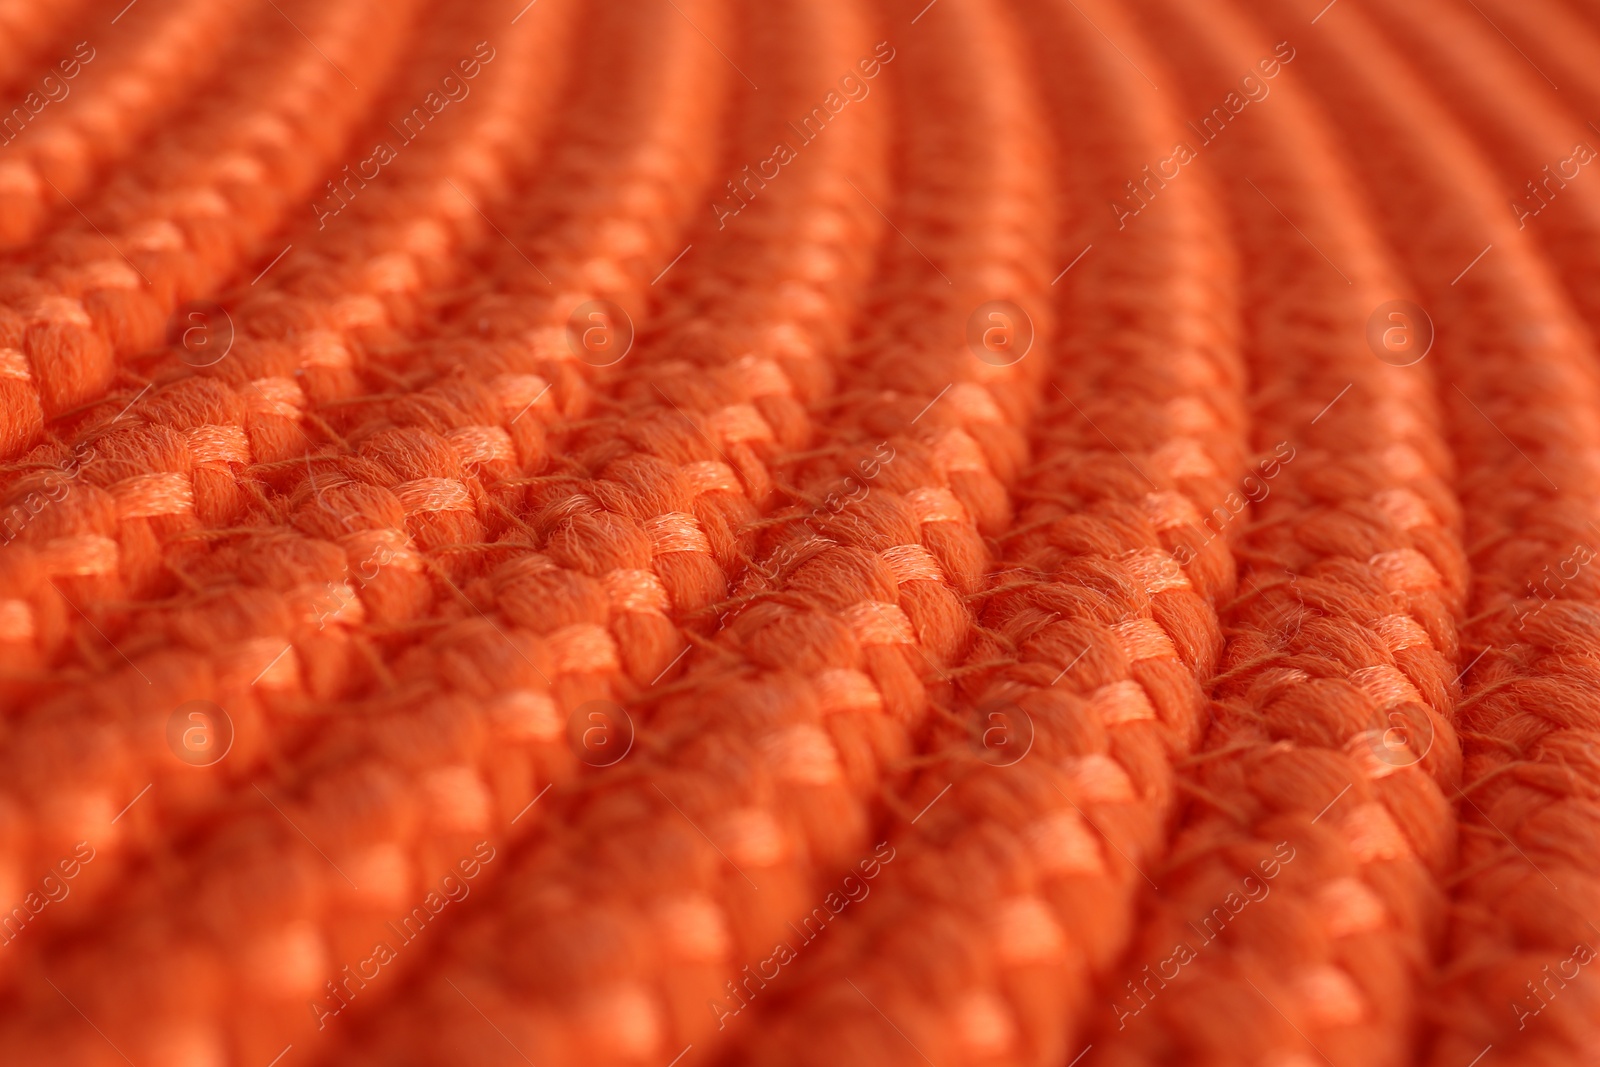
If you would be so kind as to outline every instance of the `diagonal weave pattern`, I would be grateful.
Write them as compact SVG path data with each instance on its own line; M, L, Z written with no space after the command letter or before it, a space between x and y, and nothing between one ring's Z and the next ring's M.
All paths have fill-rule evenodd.
M1558 1065L1590 1062L1600 1041L1600 660L1600 176L1600 18L1580 0L1181 2L1174 0L228 0L0 0L0 1065L215 1067L580 1067Z

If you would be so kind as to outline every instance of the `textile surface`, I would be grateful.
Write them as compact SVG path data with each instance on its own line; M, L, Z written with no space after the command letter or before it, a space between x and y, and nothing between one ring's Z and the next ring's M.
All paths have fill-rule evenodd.
M750 0L0 0L0 1064L82 1067L581 1067L1554 1065L1593 1062L1600 1039L1600 755L1600 181L1600 14L1584 0Z

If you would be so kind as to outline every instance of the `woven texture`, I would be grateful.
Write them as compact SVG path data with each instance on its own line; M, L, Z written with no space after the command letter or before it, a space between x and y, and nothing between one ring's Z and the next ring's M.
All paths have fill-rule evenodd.
M0 1065L87 1067L835 1067L1379 1067L1591 1064L1600 1031L1600 583L1600 16L1580 0L1308 0L473 0L0 0Z

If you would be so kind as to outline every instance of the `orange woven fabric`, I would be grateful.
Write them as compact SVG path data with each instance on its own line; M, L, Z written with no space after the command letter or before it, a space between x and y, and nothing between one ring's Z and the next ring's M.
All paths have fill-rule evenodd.
M582 1067L1548 1065L1591 1063L1600 1035L1600 659L1600 176L1600 18L1575 0L1268 3L1264 0L486 0L457 6L370 0L0 0L0 1065L215 1067Z

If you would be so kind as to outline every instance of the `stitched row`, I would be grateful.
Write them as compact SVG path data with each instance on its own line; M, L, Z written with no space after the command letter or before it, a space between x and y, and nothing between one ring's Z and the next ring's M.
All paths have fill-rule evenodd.
M146 625L165 613L170 622L143 631L158 636L189 632L187 644L215 648L229 641L228 625L204 633L187 628L211 611L233 612L250 601L225 588L213 596L187 568L207 563L194 553L196 511L213 519L227 510L215 507L218 486L232 487L232 465L248 460L249 442L243 422L249 412L232 398L181 387L157 393L135 420L139 427L88 438L95 458L86 464L67 499L56 501L22 533L37 551L8 547L8 562L22 570L39 569L29 580L35 596L7 602L11 639L27 643L37 622L56 630L80 604L99 616L105 601L133 589L151 598L142 607ZM40 814L35 835L18 843L23 849L54 856L56 836L77 836L87 827L106 845L98 815L117 779L148 781L152 773L171 785L174 764L156 729L145 728L194 695L226 700L231 691L246 706L253 677L241 677L237 656L223 656L214 665L190 654L152 663L154 679L134 666L127 677L137 688L132 703L123 684L99 682L75 693L44 692L45 704L13 728L26 737L77 725L95 730L103 744L62 754L63 761L48 768L48 787L30 802ZM181 828L211 795L178 788L157 795L162 823L124 824L136 851ZM433 59L452 63L463 48L469 53L482 27L466 26L428 46ZM87 575L69 595L57 595L49 579ZM274 545L268 544L248 565L271 572ZM542 39L549 34L531 21L522 36ZM18 794L31 793L30 775L18 775ZM410 102L415 93L400 85L393 100ZM91 651L86 661L103 676L106 668ZM263 746L258 736L247 741L243 764L250 765L249 745ZM159 584L173 576L182 580L177 590ZM282 621L282 612L267 610L265 622ZM513 102L525 84L511 77ZM523 42L513 35L510 49L516 59ZM537 70L542 65L526 62L510 70ZM96 874L102 875L117 861L104 859ZM292 555L294 550L279 537L274 546ZM122 582L105 580L123 565ZM171 541L171 555L162 559L163 541ZM53 817L39 806L67 809ZM106 782L106 768L115 768L114 781ZM119 643L141 650L119 633Z
M178 108L190 93L204 90L245 19L247 5L205 3L194 0L109 23L93 24L62 56L25 103L26 121L5 129L4 167L0 167L0 248L15 249L30 240L53 215L77 213L72 201L88 190L99 172L128 155L148 131Z
M803 900L808 885L870 844L867 821L882 763L905 748L925 706L924 685L954 636L951 612L963 614L922 531L929 525L972 528L951 471L960 470L975 505L1005 500L985 456L1006 460L1003 434L990 454L956 442L984 421L1002 429L999 404L1017 401L1016 375L972 371L977 363L957 340L971 307L972 280L941 293L944 282L914 250L902 252L890 244L880 292L921 291L945 345L922 355L956 400L921 439L894 426L894 414L910 421L942 392L909 375L911 348L874 344L848 359L852 383L877 386L877 412L847 393L810 459L771 485L806 502L774 515L726 624L703 656L692 658L681 693L655 703L648 713L648 768L596 779L579 804L551 795L562 822L518 860L499 900L529 901L526 916L505 928L496 917L473 923L443 972L477 1004L492 1004L534 1054L587 1063L652 1053L688 1040L715 1040L702 1000L718 988L716 959L736 959L761 941L773 922L764 899ZM894 60L921 91L908 97L909 153L965 149L978 129L1010 115L1002 129L1020 135L1031 117L1014 103L1020 86L1008 80L962 101L952 90L970 62L947 36L895 46ZM896 219L911 243L935 260L959 239L972 251L968 270L1024 300L1041 269L1011 222L1003 229L962 227L945 242L927 204ZM1002 174L993 154L969 150L969 195L977 222L996 219L1002 203L1020 196L1047 219L1037 168ZM567 961L574 973L536 978L519 963L532 947L596 922L622 939L613 953ZM650 900L640 902L624 880L600 884L596 848L661 850L667 841L683 857L651 880ZM697 383L706 371L662 375L659 390L723 447L753 444L733 423L706 418L717 394ZM434 976L426 995L431 1008L462 1018L449 1040L476 1042L481 1022L448 984ZM874 482L852 513L829 506L817 483L836 489L847 470ZM1010 47L988 19L962 18L987 57ZM620 952L651 954L663 964L619 982ZM704 367L734 356L710 337L683 353ZM643 825L615 825L621 796L654 813ZM953 143L945 149L927 116L944 114ZM695 700L688 686L713 686L725 696ZM373 1025L380 1042L400 1016L391 1013ZM830 196L844 202L860 193L833 181ZM785 215L760 216L758 196L737 224ZM940 57L963 59L953 70L929 68ZM872 430L894 451L874 453ZM728 449L741 474L753 466ZM714 847L692 829L703 824Z
M1592 330L1600 325L1600 288L1595 249L1600 246L1600 183L1585 182L1590 163L1600 157L1600 132L1589 126L1582 108L1563 107L1537 69L1504 50L1504 41L1480 18L1476 23L1424 8L1437 26L1445 19L1454 24L1448 52L1417 25L1417 8L1373 12L1413 64L1444 88L1440 95L1461 122L1469 123L1475 139L1502 181L1504 202L1521 237L1530 237L1544 246L1546 258L1557 265L1567 296ZM1493 15L1542 50L1552 74L1587 102L1600 99L1600 78L1586 56L1595 43L1593 30L1559 8L1543 6L1498 9ZM1485 75L1492 70L1497 89L1487 93Z
M1125 175L1169 144L1166 115L1149 85L1076 16L1030 5L1024 15L1042 36L1037 53L1055 114L1072 115L1108 100L1124 102L1090 126L1061 124L1055 131L1069 169L1068 193L1081 210L1062 232L1056 255L1063 265L1090 247L1094 270L1069 276L1059 318L1065 326L1033 436L1032 462L1015 492L1020 512L999 539L1000 566L978 598L980 635L966 657L949 718L934 729L929 764L896 787L893 865L816 949L814 913L787 939L808 957L767 988L765 968L718 999L744 1029L749 1059L777 1063L825 1063L853 1054L899 1059L913 1046L942 1062L1065 1062L1081 1022L1089 973L1108 967L1131 932L1138 866L1159 856L1175 796L1172 760L1193 748L1205 721L1198 677L1210 673L1223 644L1211 600L1233 586L1229 525L1203 523L1200 508L1225 496L1244 457L1229 248L1202 185L1174 189L1162 213L1125 233L1100 206ZM1098 9L1094 24L1126 42L1117 14Z
M234 466L248 463L254 450L295 441L304 452L306 438L285 418L299 415L293 400L301 395L293 371L277 379L263 375L253 381L246 369L236 393L192 377L155 391L130 410L120 429L97 428L68 451L73 475L69 485L55 469L55 482L23 478L12 500L48 499L43 512L22 526L19 541L62 563L42 578L64 575L95 576L67 594L72 604L100 616L102 598L120 601L154 599L145 611L180 612L193 606L180 598L174 603L173 575L188 576L188 592L197 592L190 568L203 567L208 536L194 528L199 524L222 524L237 516L247 493L235 483ZM16 602L11 613L16 640L28 636L35 610L74 609L53 602L63 599L36 577L33 598ZM422 68L429 71L463 49L470 50L483 27L469 25L431 45ZM524 39L544 36L535 29L511 40L514 60ZM417 94L414 86L400 86L394 101L409 101ZM513 99L523 83L513 76L510 80ZM482 131L470 125L463 132L469 137ZM171 558L162 560L168 542Z
M1475 581L1462 659L1471 666L1461 712L1464 764L1458 802L1462 831L1448 937L1436 987L1436 1028L1421 1054L1432 1064L1479 1056L1490 1043L1509 1060L1558 1062L1575 1057L1593 1026L1595 996L1580 983L1556 985L1578 946L1593 943L1594 863L1571 843L1590 831L1588 788L1574 758L1594 735L1596 696L1585 653L1595 594L1578 546L1594 544L1597 381L1594 342L1558 285L1559 268L1518 236L1504 185L1421 79L1411 75L1365 19L1352 19L1328 38L1342 73L1308 63L1319 92L1335 102L1348 135L1387 145L1390 151L1361 158L1364 171L1393 194L1374 200L1440 326L1438 347L1452 384L1445 391ZM1426 154L1444 151L1456 162L1448 181L1432 175L1406 187L1395 180ZM1462 277L1461 268L1482 250L1479 239L1495 249ZM1382 114L1368 110L1380 94L1391 103Z
M235 900L243 910L275 916L264 931L226 921L221 913L199 940L181 941L156 953L135 944L117 945L124 958L141 958L145 967L174 968L190 953L217 965L216 980L262 1000L249 1027L243 1028L251 1041L293 1036L318 1020L305 1009L312 995L327 995L320 987L337 968L319 975L317 965L370 955L371 942L414 886L485 828L491 791L507 819L530 799L519 794L547 775L542 763L564 772L574 760L547 726L555 714L547 696L517 686L486 710L481 705L464 715L461 695L423 703L395 699L393 679L376 655L376 671L360 655L372 652L364 607L419 606L426 612L430 599L395 605L406 593L428 588L422 543L428 543L430 519L450 520L465 498L471 504L461 480L416 478L397 486L388 464L400 467L437 461L427 443L438 423L396 428L390 421L354 438L359 454L349 472L325 469L276 502L303 531L324 537L305 538L285 530L242 542L208 535L219 550L198 556L175 545L169 566L180 559L191 577L210 586L209 614L244 622L249 614L267 633L295 635L295 645L231 628L223 632L216 663L271 667L254 684L274 694L283 692L304 718L307 697L332 711L343 693L388 680L390 692L368 705L369 714L322 735L296 758L303 770L268 784L281 806L302 827L342 859L339 868L298 869L296 877L327 888L308 897L280 878L261 880L254 872L297 860L282 855L304 847L287 826L258 818L263 804L251 786L211 800L227 811L220 828L189 849L188 868L168 868L162 878L190 878L189 893L214 902L230 916ZM203 1019L174 1019L140 999L142 990L102 1006L114 1019L140 1019L140 1040L206 1042L219 1039L219 1029ZM594 668L596 642L609 643L600 627L574 627L569 639L529 655L573 661L543 666L552 677ZM465 452L450 470L465 479L464 464L483 465L485 480L499 481L507 466L500 455ZM668 54L680 80L698 69L682 46L694 31L686 26ZM525 686L537 672L522 650L508 645L491 650L518 662ZM622 105L637 108L658 87L645 79ZM527 763L510 762L493 741L532 750ZM277 725L273 747L298 744L292 722ZM636 61L647 35L634 30L631 45L615 58ZM446 732L436 750L432 737L407 733L406 723ZM320 586L340 585L331 612ZM220 579L242 580L259 588L228 590ZM425 819L409 797L418 795L430 802ZM484 696L482 679L470 679L471 698ZM406 510L390 515L393 486ZM182 682L206 692L206 678L191 676ZM461 652L445 641L438 654L459 659ZM463 434L441 446L483 443ZM146 616L153 620L172 610L158 602ZM367 808L379 822L357 818L351 808ZM496 421L511 422L516 411L496 412ZM93 971L93 955L72 964ZM145 892L139 882L128 888L135 900ZM262 959L289 961L263 971ZM655 103L670 110L674 97Z
M1140 939L1101 991L1096 1039L1112 1062L1254 1062L1322 1051L1336 1062L1402 1063L1419 1029L1417 991L1437 938L1443 879L1453 861L1455 824L1448 796L1460 771L1454 730L1456 614L1464 597L1465 567L1446 481L1451 469L1425 367L1387 367L1363 337L1368 320L1401 286L1293 75L1267 79L1314 45L1279 44L1229 11L1149 25L1185 81L1185 108L1210 120L1199 136L1228 138L1233 179L1227 204L1252 269L1247 285L1247 354L1256 386L1256 448L1276 452L1284 467L1251 516L1235 552L1240 564L1239 596L1222 611L1229 645L1211 687L1215 720L1185 777L1191 797L1165 866L1155 872ZM1246 111L1225 106L1222 123L1205 109L1229 74Z
M0 349L6 357L0 388L6 418L0 429L0 454L14 456L37 441L45 418L70 414L78 421L110 419L136 396L143 381L107 397L118 371L118 358L162 343L169 314L181 301L206 294L260 253L262 239L282 222L346 138L362 112L362 94L350 84L379 85L399 57L409 9L386 7L387 18L373 19L366 3L336 5L297 4L280 12L264 8L222 64L223 80L167 129L142 146L137 165L115 171L69 218L0 275ZM45 442L42 453L54 463L60 450ZM308 44L301 27L321 44Z

